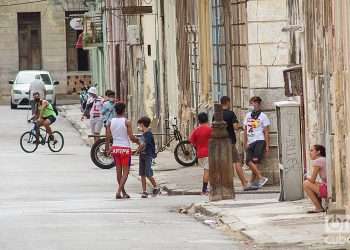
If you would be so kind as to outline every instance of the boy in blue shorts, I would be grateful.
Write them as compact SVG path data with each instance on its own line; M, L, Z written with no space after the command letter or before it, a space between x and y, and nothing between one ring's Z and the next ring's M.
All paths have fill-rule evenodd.
M139 165L139 176L141 177L142 187L143 192L141 198L147 198L148 194L146 188L146 177L150 181L153 186L153 191L152 193L154 196L160 194L160 189L157 185L155 180L153 176L152 164L152 160L156 157L155 144L153 135L149 127L151 122L150 118L146 117L143 117L138 120L138 127L143 133L140 140L141 144L138 150L140 152Z

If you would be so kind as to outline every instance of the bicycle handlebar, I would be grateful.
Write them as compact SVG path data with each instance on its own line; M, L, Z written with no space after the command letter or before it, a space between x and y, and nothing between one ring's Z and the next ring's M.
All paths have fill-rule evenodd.
M174 122L175 123L170 124L173 126L177 126L177 117L175 117L173 118ZM169 119L166 119L164 120L166 124L169 124L170 119L169 121Z

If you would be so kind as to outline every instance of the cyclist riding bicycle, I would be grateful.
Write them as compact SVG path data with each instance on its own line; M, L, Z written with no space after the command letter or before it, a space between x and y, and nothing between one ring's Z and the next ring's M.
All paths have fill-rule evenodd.
M41 99L40 97L40 93L36 92L33 95L35 103L37 104L37 111L33 118L30 120L36 120L37 127L37 131L38 133L40 126L44 126L46 130L49 135L49 140L54 140L54 139L50 125L54 123L56 120L56 113L54 109L50 103L46 100ZM39 143L39 133L36 134L37 143Z

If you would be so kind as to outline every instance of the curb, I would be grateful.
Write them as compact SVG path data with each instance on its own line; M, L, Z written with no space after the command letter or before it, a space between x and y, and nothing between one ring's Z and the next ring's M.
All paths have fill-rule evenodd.
M161 186L163 190L167 192L169 196L170 195L201 195L201 192L199 191L186 191L175 189L168 188L165 184L164 186ZM273 190L269 191L265 191L263 190L261 191L236 191L235 194L273 194L277 193L276 194L280 193L280 191Z
M245 228L244 224L240 221L238 217L235 217L235 218L234 222L232 222L232 218L230 221L226 221L224 215L220 213L220 209L209 209L204 205L200 203L201 204L193 204L184 210L186 211L181 213L185 213L194 216L197 214L204 215L202 216L214 218L218 223L220 228L224 229L227 233L227 231L233 234L237 237L238 236L241 240L250 242L254 242L254 239L250 236L248 235L244 232ZM234 228L232 224L233 224L237 225Z
M223 228L227 231L237 236L241 236L243 238L241 240L249 242L256 249L312 249L316 250L325 249L349 249L339 245L325 245L318 242L313 243L311 242L307 243L301 242L288 243L282 244L275 242L259 242L252 236L246 233L247 225L241 221L238 217L234 216L234 218L228 218L223 214L221 213L220 208L211 207L212 209L208 207L209 203L207 205L203 203L199 203L195 204L192 204L189 206L180 210L179 212L185 214L196 217L196 214L200 214L200 215L213 218L219 224L217 228Z

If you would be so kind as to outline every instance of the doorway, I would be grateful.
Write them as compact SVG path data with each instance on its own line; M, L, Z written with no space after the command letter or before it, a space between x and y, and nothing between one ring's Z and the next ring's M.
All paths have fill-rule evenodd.
M29 13L18 13L18 33L19 63L19 70L40 70L42 67L42 61L41 30L41 21L40 12L31 12Z

